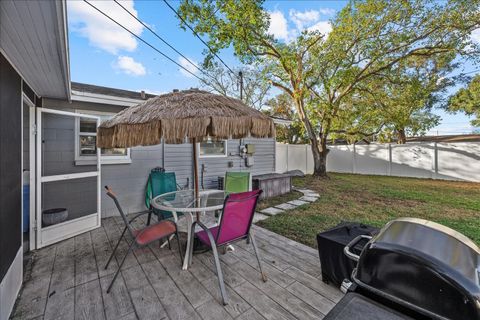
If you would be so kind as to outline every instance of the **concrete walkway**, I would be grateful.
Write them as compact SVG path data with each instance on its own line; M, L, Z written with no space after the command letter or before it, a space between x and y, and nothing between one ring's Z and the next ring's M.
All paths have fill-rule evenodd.
M308 189L293 189L300 192L304 195L296 200L289 201L272 207L267 208L255 213L254 219L253 221L254 223L268 218L269 216L273 216L286 211L291 210L303 205L308 204L315 201L319 198L319 194L312 190Z

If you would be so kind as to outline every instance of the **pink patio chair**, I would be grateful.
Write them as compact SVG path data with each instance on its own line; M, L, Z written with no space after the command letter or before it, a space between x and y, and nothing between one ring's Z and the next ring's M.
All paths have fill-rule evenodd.
M106 270L127 230L130 235L132 240L131 243L127 240L130 246L127 252L123 258L106 292L109 293L117 277L128 254L137 248L145 247L154 242L166 238L170 248L170 243L169 239L171 235L176 235L178 247L183 266L183 255L178 235L176 223L170 220L163 220L155 224L146 226L146 227L139 229L134 228L131 223L142 215L149 213L149 211L145 211L138 214L129 220L123 211L115 194L109 186L105 186L106 193L114 202L125 224L125 227L108 261L105 267Z
M199 240L212 249L215 261L223 305L227 305L227 297L225 289L221 267L218 254L218 248L225 246L240 240L246 240L252 244L258 262L262 280L266 283L267 279L265 274L262 270L262 266L258 251L251 226L257 202L262 190L253 191L231 194L227 196L224 202L223 211L218 226L208 228L199 221L194 222L192 226L192 234L197 223L203 230L196 233ZM193 248L193 240L191 243L190 254L192 254ZM192 260L190 255L189 261Z

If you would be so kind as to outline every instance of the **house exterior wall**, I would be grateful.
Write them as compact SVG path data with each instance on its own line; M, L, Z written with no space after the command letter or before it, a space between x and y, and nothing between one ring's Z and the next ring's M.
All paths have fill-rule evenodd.
M14 301L20 287L22 274L22 235L21 231L22 215L22 209L21 205L22 195L21 183L22 178L22 80L20 76L0 52L0 320L7 319L13 306Z
M116 191L125 210L129 212L138 212L146 209L144 203L144 189L150 170L155 167L159 166L176 173L177 183L184 186L189 178L190 189L193 185L193 152L191 144L170 145L165 143L165 147L161 145L131 148L131 164L102 164L102 185L109 185ZM204 180L204 188L217 188L218 176L223 176L226 170L235 171L248 170L255 174L271 173L275 171L275 139L244 139L243 143L256 144L256 150L253 167L247 168L244 160L239 155L240 140L229 140L227 143L228 157L199 158L199 175L201 176L202 165L205 165ZM74 101L70 103L60 100L45 99L43 105L47 108L56 109L73 112L76 110L110 112L119 112L123 107L94 103L80 102ZM67 150L60 151L66 154L59 160L66 163L58 163L55 157L45 158L45 166L55 170L59 168L70 168L74 172L82 171L84 166L76 166L74 160L74 143L71 143ZM113 202L102 193L102 218L118 214ZM58 118L48 123L48 130L53 131L68 127L74 130L74 124ZM50 148L57 149L68 146L59 142L51 144ZM229 161L233 162L233 167L229 167Z

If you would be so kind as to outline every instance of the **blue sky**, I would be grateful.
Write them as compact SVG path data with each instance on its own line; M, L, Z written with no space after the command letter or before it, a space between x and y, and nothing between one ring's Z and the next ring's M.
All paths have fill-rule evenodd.
M69 37L71 68L71 77L73 81L138 91L143 90L156 94L193 87L199 87L199 81L116 25L82 1L68 1ZM303 29L313 28L328 33L330 27L328 21L347 2L337 1L266 1L265 6L271 15L271 33L281 40L287 40ZM177 19L163 1L122 1L122 5L148 25L190 60L199 64L202 58L203 45L189 30L185 31L179 28ZM113 2L105 1L92 1L94 5L152 44L192 72L198 72L195 67L180 57L142 26L119 6ZM461 114L451 115L439 110L434 111L442 117L442 124L431 130L431 134L450 134L471 132L469 118ZM230 50L224 50L220 56L230 66L240 65ZM466 64L462 67L466 73L480 68ZM178 7L178 1L172 1L171 6ZM480 30L474 35L480 42Z

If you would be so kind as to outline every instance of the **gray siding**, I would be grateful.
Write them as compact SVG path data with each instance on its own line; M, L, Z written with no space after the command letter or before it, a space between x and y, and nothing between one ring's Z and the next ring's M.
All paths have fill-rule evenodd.
M201 176L202 165L205 165L204 178L204 188L218 188L218 176L224 176L226 171L250 171L253 175L274 172L275 150L275 139L260 139L248 138L250 139L236 140L228 140L227 144L228 156L226 157L210 158L200 158L199 164L200 176ZM256 148L256 152L253 156L254 160L254 165L251 167L247 167L244 159L241 158L239 154L239 149L241 144L254 144ZM229 168L228 165L229 161L233 162L233 167Z
M154 146L132 148L131 153L132 162L129 164L113 165L102 165L102 185L110 185L120 197L120 201L125 210L129 212L138 212L146 209L144 202L145 195L144 191L149 172L153 168L162 165L162 149L160 145ZM102 192L102 216L118 215L113 201Z
M114 164L102 165L102 185L110 185L120 197L120 201L126 211L131 212L137 212L146 209L144 203L144 191L147 178L151 169L158 166L163 166L168 171L172 171L176 173L178 185L185 185L188 177L191 188L193 184L193 153L191 144L170 145L165 144L165 156L163 160L162 145L143 147L136 147L131 149L131 156L132 162L128 164ZM256 152L254 156L255 165L247 169L244 159L240 158L239 153L240 140L228 140L228 156L216 158L199 158L199 169L201 174L202 163L206 165L206 170L204 174L204 188L217 188L218 176L223 176L227 170L234 171L250 170L253 174L258 174L274 172L275 166L275 139L245 139L244 143L252 143L256 145ZM84 171L85 166L76 166L73 160L74 142L66 143L52 140L48 148L62 149L63 157L58 158L58 156L47 158L45 166L51 168L67 168L73 172ZM57 100L46 100L44 103L45 107L74 112L75 109L114 112L120 111L121 107L89 103L74 102L70 104L66 102ZM102 216L109 216L118 214L112 200L102 193ZM74 126L72 122L57 119L53 123L49 122L48 130L65 130L68 126L73 134ZM228 161L233 161L233 168L228 167ZM64 135L70 137L70 131ZM67 153L72 152L72 157Z

